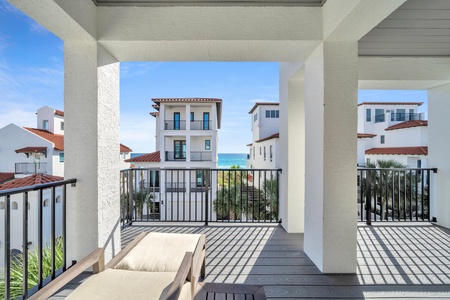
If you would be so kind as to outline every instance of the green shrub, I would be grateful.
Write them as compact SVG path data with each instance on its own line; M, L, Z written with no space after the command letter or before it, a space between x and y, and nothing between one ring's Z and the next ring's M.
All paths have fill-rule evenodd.
M23 259L11 260L10 275L10 299L15 299L23 296ZM28 252L28 290L38 285L38 270L39 266L38 259L38 250L35 249ZM52 271L52 251L51 246L47 246L42 249L42 266L43 278L50 276ZM63 266L63 243L62 238L57 238L55 245L55 266L56 270ZM5 299L5 281L3 277L0 280L0 299ZM0 274L4 275L4 270L2 269Z

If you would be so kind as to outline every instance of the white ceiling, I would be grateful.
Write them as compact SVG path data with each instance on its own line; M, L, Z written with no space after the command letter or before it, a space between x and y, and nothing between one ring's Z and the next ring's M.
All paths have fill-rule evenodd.
M191 5L196 6L200 5L226 6L234 5L239 6L322 6L327 0L195 0L197 1L189 0L92 0L98 6L170 6Z

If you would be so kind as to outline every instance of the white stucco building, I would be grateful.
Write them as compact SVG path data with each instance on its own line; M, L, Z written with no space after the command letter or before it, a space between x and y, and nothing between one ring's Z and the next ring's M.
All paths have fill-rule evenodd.
M280 146L279 139L280 123L280 119L279 103L273 102L257 102L249 112L251 116L252 143L247 145L250 149L247 162L247 167L253 169L276 169L280 168L279 148Z
M426 114L422 113L418 113L418 107L422 105L422 102L363 102L358 105L358 166L363 166L369 162L373 163L377 160L394 160L408 167L413 168L428 167L428 162L427 158L428 152L428 121L424 120Z
M24 177L33 174L47 174L64 177L64 112L45 106L37 110L37 128L21 127L15 124L10 124L0 129L0 172L14 172L16 177ZM124 161L130 157L131 149L124 145L120 144L121 167L126 168L130 166Z
M154 168L159 170L155 173L137 172L137 177L144 175L145 179L137 178L137 182L143 182L146 187L150 186L149 190L153 191L152 187L156 186L158 193L153 194L160 209L177 210L164 214L168 216L177 213L178 209L172 205L173 200L178 202L181 196L185 200L193 197L191 211L195 205L193 201L202 199L202 196L192 194L199 193L206 183L205 173L194 170L198 169L216 169L218 160L218 131L221 125L222 100L214 98L155 98L153 107L158 111L149 113L156 119L156 151L151 153L139 156L126 160L127 163L131 163L136 168ZM212 195L215 195L216 186L212 186ZM216 173L212 173L214 177L212 182L216 182ZM187 169L194 169L190 171L184 171ZM202 209L200 204L197 209ZM180 210L190 209L186 207Z

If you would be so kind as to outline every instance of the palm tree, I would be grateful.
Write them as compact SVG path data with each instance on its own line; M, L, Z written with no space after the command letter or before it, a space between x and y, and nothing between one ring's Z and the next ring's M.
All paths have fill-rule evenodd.
M278 220L278 203L279 205L278 196L278 181L275 179L271 180L267 179L262 183L262 189L259 190L258 189L256 199L259 199L251 202L255 205L252 205L253 218L256 220Z
M216 213L218 219L227 220L236 220L241 219L242 215L247 212L248 204L248 199L246 193L242 192L242 188L246 179L247 175L245 171L240 171L240 166L232 166L230 170L218 171L218 182L219 186L217 190L216 199L213 203L214 210Z
M380 204L379 214L382 220L388 220L388 211L390 208L399 219L402 211L404 217L410 216L416 204L412 200L414 194L419 195L419 191L416 189L417 183L421 181L420 175L396 169L404 169L406 166L394 160L378 160L374 163L368 163L367 168L374 168L381 169L367 172L367 175L362 184L363 191L365 191L367 183L367 176L370 176L371 182L371 196L377 199ZM373 211L378 214L378 210L374 207ZM409 211L407 211L407 207L410 207ZM404 201L400 201L400 199L404 199Z

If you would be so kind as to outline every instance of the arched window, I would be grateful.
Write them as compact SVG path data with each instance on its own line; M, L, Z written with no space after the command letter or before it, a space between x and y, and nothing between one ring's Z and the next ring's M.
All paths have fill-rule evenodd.
M18 203L14 201L13 203L12 201L12 210L17 210L18 208Z
M44 202L44 207L45 207L49 206L50 202L50 200L49 199L45 199Z
M56 199L56 203L61 203L62 196L61 198L61 196L57 196Z
M0 203L0 209L5 209L5 202L3 201L1 202Z

